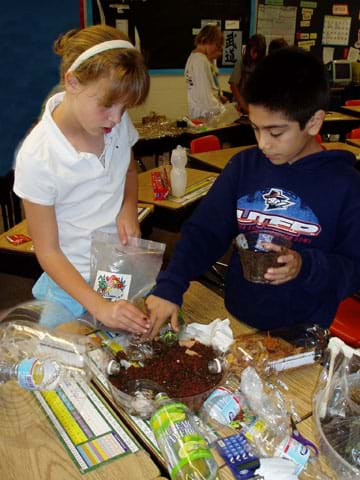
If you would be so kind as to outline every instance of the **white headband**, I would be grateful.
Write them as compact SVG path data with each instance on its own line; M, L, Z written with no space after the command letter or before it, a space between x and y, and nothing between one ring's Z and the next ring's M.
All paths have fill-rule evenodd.
M124 40L111 40L109 41L102 42L93 46L81 53L68 69L68 73L74 71L85 61L89 58L97 54L107 50L123 48L124 49L132 49L136 48L129 42Z

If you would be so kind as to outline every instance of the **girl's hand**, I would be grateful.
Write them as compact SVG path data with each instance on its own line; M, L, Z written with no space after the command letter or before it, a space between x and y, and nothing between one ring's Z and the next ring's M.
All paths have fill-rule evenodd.
M123 245L126 245L128 242L128 236L136 237L140 237L141 233L137 215L137 207L135 211L122 210L118 215L116 219L117 230L118 232L119 238Z
M284 252L278 257L277 261L283 265L276 268L269 268L264 276L265 279L269 281L270 284L275 285L279 285L287 282L297 277L300 271L302 264L302 260L301 255L297 252L293 250L289 249L285 249L281 246L270 243L264 242L263 246L268 250L279 252L284 249Z
M105 325L109 327L124 330L129 332L148 335L151 325L147 316L139 309L136 306L125 300L122 300L111 302L104 300L101 306L100 313L95 317Z
M178 320L178 315L179 309L178 305L163 299L154 295L149 295L145 301L145 303L151 326L149 333L150 339L153 339L160 329L165 322L169 320L174 331L179 331Z

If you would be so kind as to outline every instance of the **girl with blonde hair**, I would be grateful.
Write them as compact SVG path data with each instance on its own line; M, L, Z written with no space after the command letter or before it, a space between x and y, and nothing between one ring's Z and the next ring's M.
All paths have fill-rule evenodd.
M91 234L98 229L117 230L121 242L126 244L129 236L140 236L140 231L137 216L137 172L131 149L139 137L126 110L143 103L149 91L149 76L142 56L119 30L105 25L97 25L79 30L72 30L55 40L54 51L61 57L60 82L64 91L53 95L47 102L42 118L25 139L17 155L14 190L23 200L27 220L38 260L44 271L33 289L34 298L62 303L77 317L87 310L105 325L143 334L149 327L148 320L141 311L127 301L108 302L89 286Z

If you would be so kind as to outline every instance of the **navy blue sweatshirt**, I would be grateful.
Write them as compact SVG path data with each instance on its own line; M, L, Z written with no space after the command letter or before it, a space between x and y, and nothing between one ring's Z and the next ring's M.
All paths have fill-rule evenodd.
M304 157L294 163L277 166L272 164L257 147L234 155L207 195L183 227L181 235L166 271L160 272L153 294L180 305L190 282L205 272L227 251L233 240L241 232L254 229L268 230L288 236L292 241L292 249L301 253L302 265L299 275L295 279L278 286L250 282L244 279L238 251L233 250L227 273L225 293L225 304L229 312L242 321L259 329L270 329L282 326L306 322L314 322L326 327L332 322L340 301L360 288L360 175L353 166L355 159L352 153L338 150L324 151Z

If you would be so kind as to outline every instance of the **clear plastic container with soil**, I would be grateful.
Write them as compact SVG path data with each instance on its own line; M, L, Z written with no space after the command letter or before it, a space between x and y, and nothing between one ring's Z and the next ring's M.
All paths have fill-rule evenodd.
M287 237L270 232L256 231L250 231L248 232L240 233L236 238L234 243L239 253L244 276L248 281L256 283L268 283L264 276L268 269L273 267L276 268L283 264L278 262L278 257L286 252L286 249L291 248L291 240ZM264 246L264 242L272 243L281 247L280 252L271 251L267 250Z
M209 363L216 358L217 354L213 349L198 342L182 345L177 342L175 344L169 345L161 341L152 341L155 353L152 357L139 362L127 362L126 352L118 352L115 360L126 367L108 373L108 382L115 401L121 405L128 413L148 417L151 412L151 403L159 391L165 392L174 399L182 402L196 412L200 409L204 401L223 378L225 372L211 373L209 369ZM147 403L146 411L142 412L138 402L133 401L140 398L146 398Z

